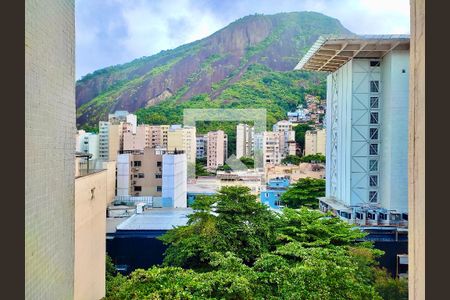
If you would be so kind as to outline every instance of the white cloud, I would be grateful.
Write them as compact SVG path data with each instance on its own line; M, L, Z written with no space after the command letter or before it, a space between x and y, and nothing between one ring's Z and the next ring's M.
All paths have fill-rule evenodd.
M185 43L191 42L206 37L221 28L223 24L217 21L213 14L200 8L195 6L192 1L186 0L181 0L169 6L164 0L157 3L145 1L127 1L123 9L122 14L126 23L127 31L127 37L119 42L129 51L129 53L136 57L155 53L161 50L173 48Z

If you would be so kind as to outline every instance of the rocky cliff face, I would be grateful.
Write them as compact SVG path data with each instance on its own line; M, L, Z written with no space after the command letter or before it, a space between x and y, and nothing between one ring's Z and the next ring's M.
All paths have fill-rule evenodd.
M179 101L188 101L192 97L205 92L214 100L230 85L239 81L251 64L262 64L274 71L285 71L292 70L302 56L320 35L350 33L337 20L318 13L308 12L296 12L271 15L253 15L242 18L204 39L147 57L140 58L126 64L106 68L87 75L76 83L77 125L88 124L95 124L100 120L105 119L108 113L119 109L133 112L141 108L154 106L174 97Z

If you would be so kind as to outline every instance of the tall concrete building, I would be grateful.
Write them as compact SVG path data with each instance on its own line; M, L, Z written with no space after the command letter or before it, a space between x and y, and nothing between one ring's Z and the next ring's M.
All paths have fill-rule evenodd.
M254 141L254 127L246 124L237 124L236 131L236 158L238 159L242 157L252 157L253 155Z
M304 155L310 155L319 154L325 155L326 153L326 130L324 129L321 129L317 130L310 130L306 131L305 136L305 150Z
M168 126L162 125L151 125L143 124L137 126L135 134L131 131L125 132L123 134L123 150L142 150L146 147L155 148L167 148L167 132Z
M112 124L128 123L131 124L131 132L135 134L136 134L137 126L137 116L128 112L129 111L117 111L112 114L108 114L108 121Z
M123 150L124 146L124 134L128 133L132 133L134 126L133 124L124 122L119 122L99 121L99 159L106 161L111 161L116 160L118 153Z
M205 158L207 154L207 139L208 141L207 135L197 135L196 138L196 158L199 159Z
M125 153L119 154L117 160L117 196L149 196L160 197L162 192L162 158L165 151L157 148L151 148L147 147L142 150L136 150L128 151L124 150Z
M408 208L408 108L409 74L409 36L399 35L380 36L321 37L299 63L296 69L323 71L329 72L327 79L327 96L326 189L326 197L320 200L322 210L332 210L347 219L360 224L397 224L407 220Z
M162 184L162 199L170 199L171 207L178 208L187 208L187 169L186 154L182 152L178 152L167 153L163 154Z
M99 157L99 135L92 133L87 133L78 135L79 142L78 151L92 154L91 160L97 160Z
M75 108L75 19L74 1L63 1L47 0L37 1L25 0L25 7L25 299L36 299L57 300L74 298L74 179L76 119Z
M189 126L182 127L181 125L171 125L167 132L167 151L183 150L186 155L187 161L195 165L196 153L196 128Z
M267 131L262 133L262 140L263 164L264 168L268 165L276 165L281 163L282 157L281 150L282 146L280 136L283 133L271 131Z
M219 131L208 132L207 137L208 142L207 145L207 170L216 170L219 166L223 166L225 161L226 155L226 151L227 137L223 130L217 130Z
M277 122L277 123L273 125L273 131L279 133L280 145L280 152L281 158L283 158L287 155L289 154L289 142L294 141L295 141L295 133L293 130L293 126L291 122L286 120L282 120Z

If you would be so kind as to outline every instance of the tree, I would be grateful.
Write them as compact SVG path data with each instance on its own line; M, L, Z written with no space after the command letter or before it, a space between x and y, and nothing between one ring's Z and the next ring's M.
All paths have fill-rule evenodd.
M177 232L188 240L183 246L177 245L171 255L184 256L204 244L203 251L210 251L207 257L208 267L200 270L182 268L175 266L153 267L147 270L137 270L126 278L119 274L108 285L106 299L274 299L323 299L327 300L362 299L381 299L374 286L375 278L374 274L375 258L382 253L372 248L371 244L358 242L365 234L340 219L304 207L300 209L283 209L283 214L265 213L271 211L266 207L256 206L248 190L230 187L223 190L220 197L205 197L196 203L194 217L190 219L188 225L183 227L183 232L176 229L170 231L166 236L171 236L170 232ZM229 240L236 240L235 236L223 243L214 244L214 238L218 235L222 238L226 237L219 223L228 224L233 221L242 227L253 228L256 222L265 223L269 221L277 226L269 228L275 235L253 235L271 246L262 248L253 263L247 263L239 256L246 256L234 245L228 245ZM251 247L252 243L240 243L241 248ZM248 236L239 241L249 241ZM256 219L254 215L259 215L262 219ZM185 234L191 230L196 234ZM200 235L199 240L195 239L196 235ZM176 243L181 241L175 238Z
M248 169L250 169L254 168L254 159L250 157L241 157L240 160L243 164L245 164Z
M306 131L310 130L311 128L312 127L308 124L298 124L298 125L294 127L295 135L295 140L298 145L303 149L305 148L305 135Z
M375 269L375 288L377 292L381 295L383 299L388 300L408 300L408 280L405 278L392 278L385 269Z
M281 163L284 164L292 164L297 165L301 162L301 158L295 155L287 155L286 157L282 159Z
M198 197L192 207L196 211L189 216L188 226L181 226L169 231L159 239L169 246L165 253L164 264L195 269L210 269L211 252L218 252L223 253L232 252L246 264L252 264L260 254L268 251L275 239L274 233L276 225L271 211L264 205L256 200L256 196L251 194L248 187L233 187L222 187L217 195Z
M326 159L324 155L323 154L317 153L318 154L307 155L300 158L300 161L303 162L307 162L311 163L312 162L321 163L325 163Z
M280 199L282 203L286 205L291 208L298 208L304 206L316 209L318 206L318 198L325 196L325 179L314 179L309 177L307 178L302 178L300 179L284 193L282 194Z

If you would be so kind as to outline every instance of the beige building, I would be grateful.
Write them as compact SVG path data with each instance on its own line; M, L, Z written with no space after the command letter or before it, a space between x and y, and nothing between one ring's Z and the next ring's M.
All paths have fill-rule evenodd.
M273 125L273 131L279 133L280 145L280 154L282 158L286 157L286 155L288 155L290 150L289 146L289 142L294 141L295 141L295 131L293 131L293 125L290 121L286 120L282 120L277 122L277 123Z
M227 135L221 130L217 130L219 131L208 132L207 137L208 142L207 143L207 170L216 170L219 166L223 166L225 161L226 155Z
M252 157L253 155L254 139L254 127L246 124L238 124L236 128L236 158L238 159L242 157Z
M117 196L149 196L160 197L162 192L162 163L164 151L148 147L143 150L126 151L128 153L119 154L117 162Z
M306 131L305 136L305 151L304 155L311 155L320 153L324 155L325 155L326 136L326 132L324 128L319 130L312 130Z
M167 132L167 150L169 151L182 150L186 153L187 161L188 162L195 164L196 156L196 128L191 126L181 127L181 125L172 125Z
M132 134L134 126L133 124L124 122L114 123L107 121L99 121L99 159L106 161L116 160L118 152L123 150L124 144L124 134L128 133Z
M282 143L282 139L280 139L280 132L275 132L265 131L262 136L263 158L263 166L272 165L276 165L281 163L282 156L281 151L282 146L280 144Z
M90 168L87 173L87 164L84 158L77 157L76 161L75 194L75 245L74 278L74 294L73 299L88 300L97 300L105 297L105 265L106 243L105 237L106 233L106 220L105 213L108 204L112 202L114 198L115 180L115 161L103 162L103 167L99 169Z
M150 125L144 124L142 125L138 125L135 134L129 131L124 133L123 144L123 150L142 150L146 147L155 148L163 148L167 147L167 135L168 125Z

